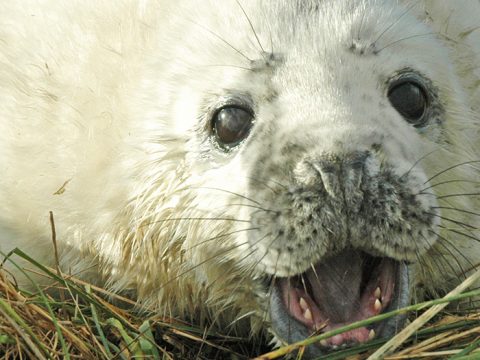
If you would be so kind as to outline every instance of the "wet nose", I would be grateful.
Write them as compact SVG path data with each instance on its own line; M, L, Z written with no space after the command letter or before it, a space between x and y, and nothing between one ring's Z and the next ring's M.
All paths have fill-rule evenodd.
M313 166L320 176L324 190L333 198L339 200L343 200L347 202L351 202L363 196L361 189L362 180L366 161L369 156L369 152L355 152L340 156L336 155L328 155L322 156L312 163Z

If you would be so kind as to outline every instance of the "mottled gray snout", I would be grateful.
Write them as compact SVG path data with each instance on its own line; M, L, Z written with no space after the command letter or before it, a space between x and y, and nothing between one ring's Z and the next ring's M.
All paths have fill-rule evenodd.
M361 185L365 170L366 159L370 156L370 152L356 152L339 156L326 155L318 158L314 161L311 164L320 176L323 187L327 194L338 201L342 200L348 203L354 203L359 201L363 196L361 189Z

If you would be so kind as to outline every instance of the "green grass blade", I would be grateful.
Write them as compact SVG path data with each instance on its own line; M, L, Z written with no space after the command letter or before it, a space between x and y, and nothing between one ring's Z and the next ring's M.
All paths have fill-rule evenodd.
M50 315L59 339L62 349L65 360L70 360L70 356L69 351L64 338L62 330L58 323L57 318L50 305L49 300L41 289L35 281L31 278L27 272L22 269L19 265L10 258L9 254L4 257L9 260L11 264L17 268L33 285L37 290L43 303L47 309ZM15 249L10 253L15 253L19 249ZM4 302L4 304L9 305Z
M150 322L147 320L140 325L139 329L142 335L139 340L140 341L140 345L143 351L151 355L155 359L161 359L160 354L158 351L151 328Z
M109 342L104 333L99 321L97 312L96 308L94 304L90 304L91 311L92 313L92 317L94 322L101 341L104 347L105 352L110 360L113 356L110 350L109 343Z

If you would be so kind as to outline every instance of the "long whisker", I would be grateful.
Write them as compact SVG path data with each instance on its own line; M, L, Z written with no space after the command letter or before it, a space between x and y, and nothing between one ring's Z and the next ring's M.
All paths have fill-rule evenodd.
M189 251L194 249L207 243L215 240L230 236L238 233L256 230L260 229L256 227L254 228L250 228L242 229L234 231L228 233L224 233L220 235L212 237L195 244L190 247L185 249L185 251Z
M248 242L243 242L245 243L238 244L223 250L223 251L216 253L212 256L211 256L197 264L196 264L182 272L178 274L172 278L168 279L166 282L162 283L158 290L160 290L164 288L171 283L180 278L211 261L217 258L217 257L227 253L240 247L248 244Z
M270 44L270 50L272 54L274 54L274 50L273 39L272 32L271 28L269 28L269 32Z
M252 31L259 46L262 52L261 53L264 58L265 61L265 54L264 56L265 51L260 41L256 31L255 30L250 18L247 14L245 10L239 1L240 0L235 0L238 5L246 18Z
M439 271L443 273L447 273L446 268L447 266L451 270L453 274L456 274L457 272L451 263L446 258L445 254L441 252L435 247L431 248L438 255L433 259ZM465 275L463 269L459 264L458 261L451 251L440 241L439 240L439 244L445 249L449 252L452 257L456 262L463 274L464 275ZM440 265L437 261L437 258L440 262Z
M474 267L474 266L470 259L469 259L464 255L462 251L461 251L450 241L445 237L440 235L440 234L433 232L434 234L438 236L441 241L438 242L443 246L445 246L446 245L442 243L442 241L446 243L456 252L463 258L470 267ZM451 252L447 247L445 247L447 250L455 260L460 269L465 277L466 277L466 272L465 270L458 260Z
M467 227L473 229L478 229L477 227L460 221L443 216L434 213L426 212L425 213L442 219L446 221L454 223L463 227Z
M199 67L223 67L234 68L243 70L251 72L255 71L252 68L235 65L225 64L208 64L206 65L199 65Z
M287 186L279 182L272 179L264 180L254 177L249 177L251 176L247 177L246 178L254 181L259 183L272 190L272 192L276 192L275 190L270 187L267 183L267 181L271 182L286 190L287 188Z
M265 251L262 257L256 261L251 265L247 269L246 273L249 275L254 271L258 264L260 264L263 259L268 255L268 251ZM267 234L255 241L251 246L253 248L260 242L267 238L267 237L272 235L271 233L267 233ZM278 235L272 239L267 245L266 248L269 249L275 241L277 241L280 236ZM241 259L247 258L249 255L248 256L247 256ZM276 269L275 267L275 271L276 273ZM278 262L278 257L277 260Z
M462 265L455 255L454 255L452 251L447 245L448 244L466 260L469 262L467 258L449 241L445 238L443 237L439 237L439 239L438 244L444 248L450 255L454 260L462 274L463 278L467 277L466 273ZM446 261L447 265L452 269L453 273L453 274L457 275L455 270L452 264L451 265L449 261Z
M474 192L476 193L467 193L451 194L439 196L437 198L438 200L452 197L469 196L479 196L480 194L479 192Z
M424 191L432 188L438 186L451 183L467 183L476 184L480 184L480 182L476 181L466 180L447 180L449 181L445 181L437 183L436 183L421 190L420 191L421 194Z
M211 217L185 217L183 218L169 218L156 220L148 223L144 223L138 226L140 228L151 225L165 222L174 221L225 221L245 223L251 223L251 221L249 220L237 219L231 218L227 218L217 217L219 218Z
M453 207L439 206L435 206L437 207L430 207L433 209L443 209L455 211L472 215L476 216L480 216L480 213L475 212L462 209L460 209Z
M441 228L447 231L453 232L454 233L468 238L475 241L480 242L480 239L472 235L467 234L458 230L445 227L441 226Z
M259 211L274 213L278 213L278 211L269 209L265 209L265 208L253 205L236 203L231 204L225 205L225 207L230 207L235 206L246 207L261 210Z
M413 242L414 246L416 247L415 256L417 260L421 265L422 273L425 280L429 279L429 273L430 275L436 266L437 270L443 273L445 269L445 256L437 249L433 245L433 241L431 241L422 234L421 235L424 239L424 240L429 244L430 248L438 255L429 257L429 261L423 258L420 254L419 248L417 243ZM427 286L428 291L432 291L436 292L436 289ZM416 289L416 287L413 288Z
M444 173L461 166L471 164L480 163L480 160L475 160L477 161L468 161L457 164L449 167L439 172L428 179L423 183L425 184L436 178Z
M188 187L190 188L186 188L178 190L178 191L182 191L182 190L186 191L190 189L210 190L218 191L227 193L238 197L254 203L257 205L261 206L261 203L252 199L241 194L235 193L235 192L224 189L212 187Z
M384 50L385 49L395 45L401 42L412 39L420 37L430 36L434 35L438 35L439 34L435 32L431 32L429 33L419 34L406 37L402 38L392 42L377 50L376 53L377 54Z
M404 177L409 175L410 173L419 163L430 155L437 151L438 151L438 148L427 153L414 162L410 168L402 175L401 174L400 179L404 178Z
M206 31L218 39L225 44L244 58L250 62L252 62L252 60L238 49L231 44L219 35L213 31L202 25L190 19L186 20L196 25L202 29Z
M375 40L373 43L374 44L375 44L392 28L397 25L402 18L412 10L415 6L419 4L420 1L417 1L408 7L397 19L386 27L379 35Z
M358 25L357 36L357 40L360 40L360 34L361 34L365 19L366 13L366 7L364 3L361 4L364 5L363 12L362 10L362 15L359 26ZM378 38L377 39L378 41Z

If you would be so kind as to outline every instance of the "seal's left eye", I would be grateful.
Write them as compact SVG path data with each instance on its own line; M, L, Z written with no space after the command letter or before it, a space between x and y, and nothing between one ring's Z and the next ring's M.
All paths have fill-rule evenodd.
M393 85L388 92L388 97L391 104L405 119L408 122L416 127L421 127L425 125L426 121L426 113L428 102L427 96L425 91L421 85L415 81L403 81Z
M249 111L243 108L235 106L229 106L222 108L216 112L212 120L212 125L214 134L217 141L222 147L231 148L237 145L248 136L253 123L253 114Z

